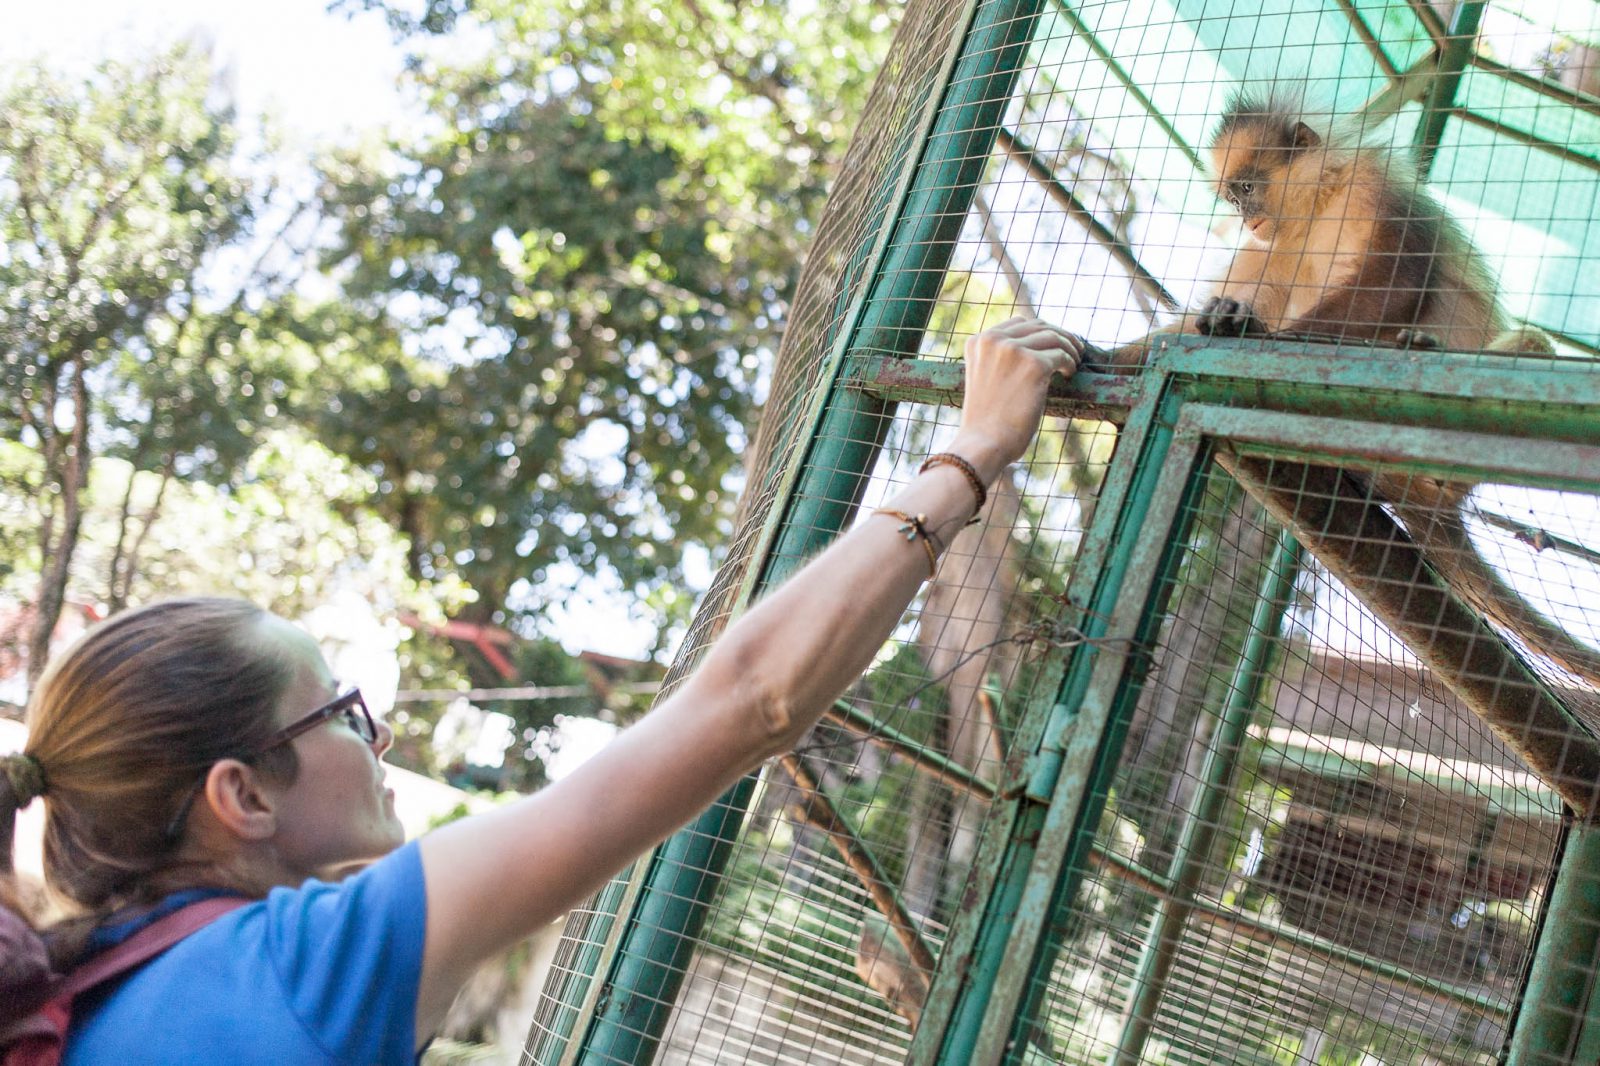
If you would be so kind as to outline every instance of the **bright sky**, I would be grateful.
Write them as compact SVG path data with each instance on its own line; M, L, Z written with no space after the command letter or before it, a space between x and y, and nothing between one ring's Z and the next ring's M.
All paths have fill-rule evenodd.
M226 68L243 112L272 111L281 118L288 134L296 139L324 139L390 123L407 113L398 83L401 59L380 16L366 12L353 18L327 14L327 0L274 0L266 4L233 0L79 0L0 0L0 23L7 27L0 39L0 61L42 55L56 64L89 63L106 54L125 55L148 50L195 32L210 41L221 65Z

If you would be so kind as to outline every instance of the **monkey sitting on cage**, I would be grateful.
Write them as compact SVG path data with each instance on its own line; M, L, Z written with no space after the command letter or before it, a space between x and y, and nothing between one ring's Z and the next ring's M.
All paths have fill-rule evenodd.
M1216 193L1239 213L1248 237L1202 298L1199 310L1112 354L1115 366L1143 363L1154 337L1176 331L1216 335L1312 334L1320 339L1377 341L1405 346L1551 354L1551 342L1536 330L1509 330L1489 271L1461 228L1423 188L1410 161L1393 149L1364 142L1349 123L1335 122L1319 133L1285 96L1238 94L1223 114L1208 145Z
M1334 122L1319 132L1284 96L1239 94L1230 102L1208 144L1216 192L1239 213L1248 236L1200 301L1199 309L1108 355L1110 369L1128 369L1143 364L1159 335L1193 331L1218 336L1278 336L1551 356L1555 351L1548 337L1534 328L1512 328L1498 302L1492 275L1460 227L1422 186L1411 162L1394 149L1365 142L1349 123ZM1388 505L1443 579L1468 603L1574 675L1600 686L1600 653L1573 638L1524 599L1477 551L1463 517L1473 485L1402 473L1353 475L1362 494ZM1371 575L1379 584L1405 583L1405 574ZM1285 485L1295 482L1292 472L1279 472ZM1300 491L1317 491L1314 482L1301 482Z

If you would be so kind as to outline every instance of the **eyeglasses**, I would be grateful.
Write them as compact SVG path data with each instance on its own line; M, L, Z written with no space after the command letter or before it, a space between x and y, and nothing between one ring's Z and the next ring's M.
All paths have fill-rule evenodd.
M280 747L328 720L342 715L346 724L364 742L370 745L376 741L378 734L376 724L359 689L353 687L331 701L276 732L250 755L241 757L246 761L256 758ZM168 839L175 842L180 836L189 812L205 781L203 777L188 793L164 831Z
M289 742L328 720L342 715L346 724L368 745L376 741L378 733L375 722L359 689L353 687L328 703L310 712L300 719L273 734L251 757L256 757Z

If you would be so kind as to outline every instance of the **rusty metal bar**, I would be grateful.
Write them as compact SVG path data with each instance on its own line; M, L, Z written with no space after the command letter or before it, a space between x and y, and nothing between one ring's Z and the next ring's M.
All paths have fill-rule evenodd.
M798 755L791 753L780 757L780 764L793 780L804 797L804 802L796 805L796 811L805 821L826 834L892 928L914 964L930 975L936 966L936 959L891 883L883 873L871 851L861 841L859 833L826 796L814 774Z
M1075 195L1058 181L1052 168L1032 148L1004 127L997 131L997 143L1013 161L1024 167L1028 174L1043 187L1050 199L1074 220L1085 228L1096 241L1104 245L1115 261L1125 270L1140 289L1167 308L1176 309L1179 303L1142 264L1130 248L1092 214Z

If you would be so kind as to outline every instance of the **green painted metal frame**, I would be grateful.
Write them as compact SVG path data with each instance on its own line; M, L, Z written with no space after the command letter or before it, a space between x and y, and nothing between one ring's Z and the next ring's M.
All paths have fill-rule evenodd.
M1237 757L1254 714L1285 612L1289 608L1299 567L1300 547L1288 531L1279 530L1275 550L1262 582L1243 648L1199 774L1199 784L1187 813L1167 876L1171 886L1154 917L1133 981L1130 1005L1111 1066L1136 1066L1153 1029L1159 1004L1165 995L1176 955L1228 800L1228 788L1235 775Z
M920 340L987 159L1000 116L1010 95L1043 0L972 0L964 33L956 37L938 94L930 102L922 150L872 270L874 280L834 353L836 369L844 351L910 352ZM639 897L612 952L586 1033L567 1054L573 1063L639 1063L653 1057L757 783L752 774L735 785L710 810L655 851L649 859ZM839 533L853 514L894 410L879 397L831 385L818 401L818 423L788 491L760 570L759 586L775 585Z
M1506 1066L1555 1066L1559 1064L1600 1062L1600 1003L1596 1003L1596 982L1600 975L1600 826L1569 826L1560 866L1540 923L1540 934L1505 1057Z
M1176 417L1183 401L1167 383L1156 421L1134 466L1134 489L1120 510L1086 616L1106 619L1106 637L1121 644L1073 656L1024 799L1032 804L1011 842L1019 882L1007 888L1017 901L1004 936L988 937L997 946L998 969L984 1002L967 1008L976 1040L971 1058L947 1057L946 1062L1000 1063L1023 1039L1044 987L1037 974L1050 968L1049 931L1089 864L1097 829L1131 718L1153 658L1151 654L1175 583L1169 579L1178 563L1205 486L1201 471L1205 451L1201 437Z
M1078 806L1094 805L1096 790L1075 788L1073 783L1106 773L1099 736L1107 726L1126 718L1124 678L1142 673L1150 663L1136 650L1147 643L1160 616L1150 596L1178 538L1162 535L1185 515L1199 449L1199 438L1175 433L1176 402L1163 375L1149 375L1117 446L1124 459L1114 463L1066 593L1076 617L1067 620L1088 638L1071 653L1056 702L1040 735L1037 755L992 815L977 856L983 898L964 906L948 940L908 1060L914 1063L997 1063L1011 1041L1014 1022L1021 1014L1032 968L1018 962L1037 955L1054 906L1049 894L1041 898L1036 886L1061 880L1049 865L1066 859L1066 848L1051 846L1053 837L1071 828Z
M1452 15L1445 40L1439 47L1438 65L1423 103L1424 115L1415 132L1414 144L1420 171L1427 174L1443 136L1445 124L1452 113L1463 72L1474 50L1485 3L1480 0L1467 0L1457 5Z
M590 902L593 914L570 965L559 1009L550 1026L553 1038L540 1044L537 1056L530 1047L525 1063L529 1065L555 1062L565 1066L575 1058L577 1048L571 1039L579 1024L594 1014L603 987L595 978L603 963L615 950L624 928L620 918L630 911L644 883L645 863L636 862L606 885ZM597 942L589 938L600 921L609 921L605 936Z
M909 1060L918 1063L998 1063L1023 1037L1050 953L1045 931L1090 861L1105 781L1113 769L1148 658L1134 651L1149 641L1161 616L1162 575L1174 564L1206 439L1218 436L1289 455L1404 464L1442 474L1478 478L1499 475L1573 489L1594 489L1600 445L1600 384L1566 363L1312 346L1287 350L1257 343L1183 337L1171 343L1155 369L1136 377L1085 373L1054 388L1049 407L1056 414L1111 416L1125 424L1119 450L1067 593L1087 641L1064 666L1056 703L1022 730L1036 756L1000 786L1000 798L979 850L973 889L947 943ZM1591 988L1570 983L1589 972L1568 931L1579 914L1593 926L1600 904L1594 898L1600 846L1588 829L1574 835L1545 925L1564 934L1542 937L1527 1000L1566 1006L1525 1014L1514 1033L1522 1062L1535 1062L1552 1047L1600 1042ZM867 355L841 361L839 389L882 403L950 403L960 394L961 365ZM1461 443L1471 442L1480 461L1462 462ZM1163 879L1181 901L1182 874ZM1505 437L1508 425L1530 437Z
M1027 1038L1032 1005L1051 960L1044 930L1089 865L1105 782L1120 753L1123 730L1141 684L1140 656L1118 656L1103 638L1129 633L1136 648L1160 617L1161 574L1173 564L1187 498L1200 482L1195 464L1203 439L1244 440L1267 454L1389 464L1472 480L1508 479L1593 493L1600 470L1600 382L1580 364L1475 353L1412 353L1363 347L1299 346L1186 337L1172 339L1155 367L1136 379L1085 372L1054 390L1048 408L1054 415L1110 416L1127 424L1090 534L1074 569L1067 600L1082 612L1080 628L1093 639L1069 661L1056 708L1024 780L1010 783L979 847L975 885L946 945L909 1059L912 1063L999 1063ZM1600 1009L1589 986L1569 986L1594 960L1572 963L1572 953L1594 949L1547 935L1526 1000L1542 995L1556 974L1567 974L1559 1033L1544 1012L1516 1029L1523 1047L1548 1048L1565 1039L1600 1045ZM853 387L885 399L937 403L959 396L961 367L932 361L887 361L864 355L848 361L842 376ZM1600 900L1577 892L1600 893L1600 843L1569 850L1563 869L1564 895L1551 901L1549 928L1568 929L1578 913L1591 927L1600 922ZM1181 869L1162 881L1180 911L1185 896ZM1207 770L1225 776L1225 761Z
M951 936L912 1050L912 1062L999 1062L1025 1022L1038 966L1047 964L1043 930L1087 861L1099 808L1100 785L1112 768L1146 663L1104 642L1147 639L1160 613L1158 576L1171 563L1177 535L1153 540L1130 516L1140 513L1170 534L1180 532L1204 436L1247 437L1261 454L1319 454L1309 443L1354 428L1370 462L1401 462L1440 476L1483 476L1486 468L1457 459L1496 441L1494 472L1556 487L1587 488L1600 464L1600 397L1590 382L1557 364L1477 355L1424 357L1317 346L1294 352L1263 341L1174 340L1159 369L1139 380L1087 373L1055 391L1051 410L1127 421L1121 452L1067 593L1090 642L1064 664L1056 705L1026 716L1020 739L1038 750L1019 780L1004 783L993 825L979 846L976 906L964 910ZM898 182L882 238L851 269L870 271L875 281L846 317L834 352L835 380L816 401L810 451L785 479L780 508L763 534L763 566L753 570L743 600L784 577L841 529L853 513L897 401L949 403L959 394L960 365L900 359L920 338L979 177L998 120L1044 0L972 1L969 30L949 56L938 105L926 109L920 161ZM586 950L585 963L607 974L587 990L588 1032L562 1061L640 1062L652 1055L755 784L749 777L647 861L625 891L612 892L624 913L605 950ZM1489 69L1470 52L1481 3L1466 3L1449 30L1429 24L1442 46L1417 84L1426 86L1431 119L1418 133L1425 154L1436 144L1443 118L1453 112L1454 88L1466 63ZM1527 1048L1550 1046L1549 1026L1524 1020L1516 1032ZM1505 441L1508 408L1529 439ZM1579 1037L1600 1044L1600 1028L1590 1023ZM1560 153L1561 146L1523 135L1524 141Z

